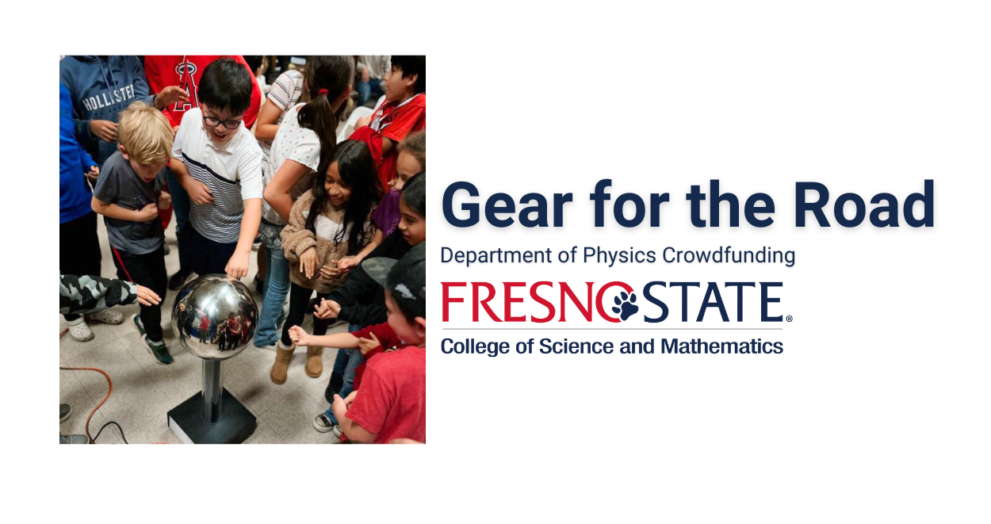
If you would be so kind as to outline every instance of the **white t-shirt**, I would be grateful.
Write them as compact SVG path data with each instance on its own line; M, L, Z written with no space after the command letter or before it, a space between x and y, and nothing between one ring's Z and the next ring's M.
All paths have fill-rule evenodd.
M276 120L275 124L280 124L285 118L285 111L295 105L302 95L305 82L303 74L297 70L290 70L281 74L269 89L266 103L272 103L282 111L281 116ZM270 153L272 144L259 140L259 144L264 152L266 159Z
M315 132L299 125L298 118L298 110L305 105L300 104L290 108L285 114L276 136L273 140L272 146L264 173L264 186L268 185L285 161L289 160L294 161L309 168L310 172L299 180L289 192L294 202L303 193L311 188L313 178L312 174L317 169L320 158L320 141ZM285 221L265 202L263 206L263 220L274 225L284 225Z
M190 223L199 234L215 242L227 244L237 242L244 209L243 200L261 199L263 195L262 165L262 152L252 134L242 123L235 136L221 146L217 146L209 136L202 121L202 111L198 108L192 108L185 113L174 141L172 156L183 161L190 175L208 186L215 201L211 204L201 205L191 202Z

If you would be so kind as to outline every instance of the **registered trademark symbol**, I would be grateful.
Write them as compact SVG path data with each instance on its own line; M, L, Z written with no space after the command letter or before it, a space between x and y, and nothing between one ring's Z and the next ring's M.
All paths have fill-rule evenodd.
M793 318L791 315L787 315L789 316L786 316L786 321L788 322L792 322Z

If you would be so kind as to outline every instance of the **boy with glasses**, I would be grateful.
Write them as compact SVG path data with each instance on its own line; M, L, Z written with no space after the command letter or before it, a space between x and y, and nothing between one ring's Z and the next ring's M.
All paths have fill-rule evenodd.
M178 129L185 112L198 106L198 92L202 74L208 65L214 61L224 58L230 58L241 64L248 70L252 69L242 56L204 55L152 55L144 57L144 64L148 85L152 92L158 92L169 86L176 85L187 94L187 99L164 106L163 111L173 129ZM168 186L166 190L171 194L172 208L160 209L164 227L167 231L174 210L176 223L175 232L177 238L182 238L188 227L190 201L188 196L173 174L167 171ZM169 290L179 290L191 276L185 254L180 249L179 256L179 269L169 279ZM256 82L253 88L251 104L243 119L246 126L251 129L259 113L262 99L262 91Z
M190 231L181 238L180 250L188 254L189 270L198 274L225 273L232 278L241 278L247 275L249 255L261 220L263 187L261 170L262 150L242 120L250 106L253 87L252 77L242 65L231 59L220 59L209 64L202 73L198 91L199 107L186 111L174 141L170 167L192 202L189 219Z

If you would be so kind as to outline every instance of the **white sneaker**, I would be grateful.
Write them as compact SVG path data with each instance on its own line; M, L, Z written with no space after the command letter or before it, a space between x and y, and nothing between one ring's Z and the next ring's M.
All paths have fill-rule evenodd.
M87 319L114 325L121 324L125 318L122 313L109 309L105 309L97 313L89 315L86 315Z
M81 317L73 321L66 321L69 331L70 336L75 340L80 342L84 342L94 339L94 334L85 322L84 317Z

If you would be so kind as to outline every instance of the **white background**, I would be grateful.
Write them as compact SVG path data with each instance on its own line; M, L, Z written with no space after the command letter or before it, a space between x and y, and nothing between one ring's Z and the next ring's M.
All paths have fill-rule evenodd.
M521 5L317 4L275 9L269 3L196 6L89 4L6 19L5 221L10 235L5 299L27 300L8 316L5 439L8 494L16 493L15 517L51 512L75 520L266 520L559 521L794 522L987 522L989 515L989 364L986 258L991 91L989 13L977 2L694 2L649 8L645 3ZM429 444L425 447L55 448L51 415L56 398L56 344L46 312L54 308L54 284L43 284L56 270L54 117L56 54L127 54L234 52L246 54L427 53L430 82ZM493 339L495 334L440 331L440 281L616 281L642 286L646 281L783 281L782 302L771 310L796 319L768 336L786 343L783 355L504 356L496 357L440 355L440 337ZM569 249L572 245L663 250L770 247L797 251L793 269L779 265L491 266L440 265L440 249ZM935 180L935 227L886 229L794 227L794 182L819 181L837 195L920 192L925 178ZM440 198L450 182L472 181L482 193L573 192L563 228L455 228L442 219ZM684 193L712 179L742 198L759 191L772 195L777 208L771 228L692 228ZM600 178L613 178L612 194L670 192L660 228L594 227L589 192ZM559 332L544 335L573 339L643 340L647 333ZM462 308L448 327L469 326ZM733 340L738 336L717 332L706 339ZM505 341L539 335L508 333Z

